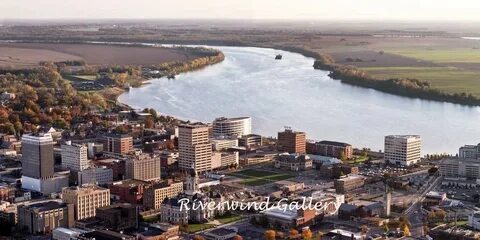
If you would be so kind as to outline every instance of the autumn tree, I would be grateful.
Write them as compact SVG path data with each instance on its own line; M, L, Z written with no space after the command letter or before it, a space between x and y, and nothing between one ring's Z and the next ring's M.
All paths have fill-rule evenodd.
M191 239L196 240L205 240L205 238L199 235L196 235Z
M296 239L298 236L299 232L295 229L291 229L289 232L289 238L292 239Z
M264 232L265 240L275 240L276 236L276 232L273 230L267 230Z
M310 229L308 227L306 230L305 228L302 232L302 236L304 240L312 240L313 235Z
M403 228L403 232L404 236L410 236L411 235L410 230L407 224L405 224Z
M233 240L243 240L243 237L237 234L237 235L233 237Z

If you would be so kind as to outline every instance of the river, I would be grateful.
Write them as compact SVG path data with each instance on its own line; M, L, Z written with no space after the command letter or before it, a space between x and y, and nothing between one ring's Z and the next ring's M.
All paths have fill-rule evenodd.
M174 116L187 120L210 122L217 117L223 117L252 116L253 132L267 136L274 136L287 125L295 130L306 131L308 139L342 141L350 143L359 148L368 147L375 151L383 149L384 136L391 134L419 134L422 138L422 154L447 152L455 154L460 146L466 144L476 144L480 142L480 127L476 125L480 119L480 108L396 96L369 89L350 86L331 79L326 71L314 70L312 66L314 59L305 57L299 54L271 49L247 47L214 47L223 51L226 57L224 62L197 71L181 74L175 80L153 79L145 86L132 89L119 97L119 101L135 108L153 108L163 114ZM275 54L283 54L283 60L274 60Z

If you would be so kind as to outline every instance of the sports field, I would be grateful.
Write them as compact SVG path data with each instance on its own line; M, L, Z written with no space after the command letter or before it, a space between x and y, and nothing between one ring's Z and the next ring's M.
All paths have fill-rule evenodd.
M286 180L295 176L285 173L280 173L260 170L256 170L250 169L249 170L245 170L229 174L233 176L244 179L240 182L243 184L253 186L257 186L266 184L282 180Z

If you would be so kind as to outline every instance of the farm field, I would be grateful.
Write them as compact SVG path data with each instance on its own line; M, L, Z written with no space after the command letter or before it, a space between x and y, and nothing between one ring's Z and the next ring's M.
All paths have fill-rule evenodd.
M0 68L8 68L13 69L38 67L40 62L55 62L77 60L83 60L89 65L151 65L174 61L184 61L195 57L183 51L176 49L159 48L135 46L126 46L95 44L66 44L36 43L2 43L0 46Z
M476 97L480 97L480 71L464 69L460 69L455 67L364 67L360 69L365 71L375 78L383 79L394 78L406 78L419 79L423 81L428 81L432 87L450 93L460 93L465 92L470 93Z

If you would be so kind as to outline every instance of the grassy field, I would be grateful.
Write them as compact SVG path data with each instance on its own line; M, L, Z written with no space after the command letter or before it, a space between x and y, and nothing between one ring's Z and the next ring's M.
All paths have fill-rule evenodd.
M475 96L480 97L480 71L470 70L465 70L454 67L380 67L367 67L361 69L367 72L374 77L379 79L394 78L412 78L430 82L431 86L446 92L455 93L460 93L465 92L473 94Z
M406 49L394 50L388 52L399 55L411 58L434 62L435 63L480 63L480 49L464 48L440 49Z
M202 223L200 224L190 224L189 223L187 232L189 233L193 233L204 230L212 228L216 226L215 224Z
M273 182L288 179L293 177L295 176L285 173L281 173L271 172L258 170L248 169L250 170L245 170L233 173L230 174L230 175L244 179L240 182L243 184L253 186L257 186L262 185Z
M235 215L224 215L226 216L221 216L214 219L217 220L222 224L225 224L237 221L243 218L241 217L243 216Z

